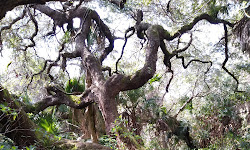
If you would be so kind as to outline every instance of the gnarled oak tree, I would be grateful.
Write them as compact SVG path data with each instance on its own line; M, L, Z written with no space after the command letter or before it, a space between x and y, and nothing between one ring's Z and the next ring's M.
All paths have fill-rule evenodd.
M146 40L145 57L145 61L143 67L130 76L120 72L117 65L120 59L117 61L116 70L112 72L110 68L102 66L103 62L114 49L114 42L117 38L112 33L109 27L100 17L96 11L83 6L83 0L76 1L57 0L63 4L63 9L53 9L47 2L53 0L8 0L0 2L0 16L1 20L5 16L6 12L11 10L17 6L24 5L22 14L11 22L9 25L1 27L0 30L2 32L9 29L18 21L24 19L30 19L34 27L34 32L29 38L30 44L24 46L21 50L26 52L27 49L35 47L37 43L36 38L40 29L37 22L41 21L37 14L41 13L49 17L52 21L54 26L52 31L48 32L48 36L56 34L56 27L66 30L63 25L67 24L67 29L66 33L70 34L70 39L75 45L73 52L67 52L65 46L68 42L62 42L60 48L57 59L53 60L45 60L42 70L34 74L30 78L30 84L27 85L27 90L33 81L34 77L46 71L49 80L54 81L54 77L51 73L52 68L60 66L64 72L68 59L80 58L85 72L88 85L86 90L82 93L68 93L61 89L55 86L50 86L46 87L47 91L47 96L35 104L31 107L24 107L23 111L37 113L48 107L63 104L73 108L80 109L87 107L93 103L97 103L105 122L105 127L107 134L114 126L114 122L118 116L117 103L116 98L120 92L139 88L146 84L154 75L156 71L156 63L158 59L158 50L161 50L164 56L163 64L172 75L166 88L167 92L173 77L173 71L171 65L171 59L175 58L181 59L183 68L187 68L192 62L202 63L212 65L210 60L191 59L186 65L184 56L180 56L181 53L188 49L192 42L192 34L190 34L190 39L184 48L170 52L166 46L166 42L174 40L193 29L196 24L203 20L205 20L211 24L222 24L224 27L224 41L225 59L221 67L237 82L237 86L234 90L238 91L239 80L225 67L228 60L228 28L235 28L235 23L220 18L206 13L200 14L191 19L191 21L172 34L161 26L143 22L143 11L137 10L134 17L136 22L134 26L129 28L126 32L125 37L125 44L122 51L122 54L127 41L135 32L138 38ZM87 44L91 28L93 23L97 26L100 33L109 42L97 57ZM126 1L122 0L108 0L123 10ZM81 103L76 103L69 98L69 95L81 95ZM73 26L73 18L80 18L80 27L76 29ZM103 73L108 70L110 75L107 78ZM6 101L1 94L1 103ZM246 18L247 21L249 25L249 18ZM169 1L168 6L172 4ZM10 138L14 137L10 134ZM195 147L191 144L191 148ZM2 42L5 39L0 39ZM20 139L17 139L20 144ZM132 31L130 35L127 34Z

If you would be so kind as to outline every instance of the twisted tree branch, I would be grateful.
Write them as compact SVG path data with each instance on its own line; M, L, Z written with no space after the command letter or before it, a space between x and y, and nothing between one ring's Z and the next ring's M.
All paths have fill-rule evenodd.
M222 64L223 71L224 69L236 82L236 84L235 91L239 92L241 91L238 91L238 87L239 83L238 79L234 76L234 74L229 71L225 66L227 62L229 57L228 52L229 51L228 48L228 33L227 26L225 25L228 25L224 23L223 25L224 25L225 42L225 58Z
M62 105L63 104L70 107L78 109L82 109L88 106L93 103L94 103L94 99L93 94L90 89L86 90L84 91L86 92L81 93L82 95L80 99L81 101L79 104L75 103L68 95L77 95L80 93L67 93L55 86L48 86L46 88L48 95L40 101L32 105L33 106L28 106L24 108L25 112L30 112L37 113L44 110L45 109L50 106ZM52 92L54 93L56 94L52 94Z
M120 56L116 62L116 69L115 73L118 73L118 64L119 62L122 58L126 44L127 44L127 39L132 36L135 32L135 28L133 27L131 27L125 31L125 40L124 44L122 48L122 51ZM132 33L128 35L127 35L131 30L132 32Z
M190 24L184 26L174 34L171 36L169 37L167 34L164 38L167 40L172 40L181 35L184 33L185 33L193 28L199 21L204 20L205 20L212 24L217 24L222 23L227 25L233 28L234 26L235 25L225 20L217 18L215 18L207 14L202 14L200 15L195 18L194 19Z

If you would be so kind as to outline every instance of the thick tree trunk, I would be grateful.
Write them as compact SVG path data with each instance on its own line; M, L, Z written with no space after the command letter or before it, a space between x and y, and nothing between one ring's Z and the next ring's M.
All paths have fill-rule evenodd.
M43 139L46 137L42 136L41 132L36 131L36 126L33 121L30 120L26 113L22 108L22 106L18 104L20 103L14 101L11 96L6 89L4 89L0 84L0 104L6 104L6 108L7 107L11 108L11 111L7 112L0 111L0 133L13 140L15 144L21 148L32 145L36 145L38 149L46 149L43 144L42 142L46 141L59 149L72 149L93 150L99 149L102 150L109 150L111 149L98 144L92 143L86 143L82 141L78 141L63 139L58 141L58 139L54 139L52 135L46 139ZM18 114L15 119L15 117L10 113L13 112L17 112ZM49 147L49 146L51 145L45 145Z
M81 109L78 109L72 108L72 119L73 123L78 125L79 126L81 131L77 131L77 132L81 132L83 134L81 138L86 139L90 139L91 137L90 130L89 132L88 125L88 116L85 114L84 113Z
M92 105L88 106L86 114L88 117L88 127L91 134L91 138L93 142L94 143L98 143L98 139L96 130L95 125L95 111L99 111L94 109L94 104L90 104Z
M107 91L105 89L100 96L100 99L99 104L105 123L106 133L109 134L111 130L114 126L114 121L117 119L118 115L117 107L117 103L114 96L109 95L109 92L105 92Z
M88 127L91 134L92 141L95 143L98 143L98 139L95 126L95 113L97 112L94 112L99 110L95 110L95 109L94 105L96 104L91 104L91 105L87 107L87 110L85 115L89 116L87 117L88 119ZM89 71L87 71L86 76L86 87L89 88L92 84L91 73L90 75Z

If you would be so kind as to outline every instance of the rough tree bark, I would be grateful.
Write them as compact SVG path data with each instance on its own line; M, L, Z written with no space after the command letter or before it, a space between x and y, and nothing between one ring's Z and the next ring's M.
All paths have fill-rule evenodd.
M21 5L34 4L45 4L46 2L53 1L65 2L69 0L1 0L0 3L0 20L5 16L7 12L12 10L14 8ZM112 3L116 5L122 9L123 7L124 9L124 5L126 2L126 0L108 0ZM88 0L78 0L82 2L83 1L90 1Z
M5 16L6 12L10 11L14 8L21 5L34 4L44 4L49 1L67 1L65 0L1 0L0 3L0 20Z
M95 110L95 106L94 105L96 104L91 104L91 105L87 107L86 114L84 115L87 115L88 127L91 134L91 137L94 143L98 143L98 139L96 129L95 120L95 116L97 115L95 115L98 110ZM91 86L92 82L90 74L87 71L86 76L86 87L89 88Z
M145 59L144 66L134 74L129 76L124 74L118 73L114 74L107 78L105 78L102 70L102 61L112 52L114 45L114 38L106 24L101 19L96 11L83 7L78 7L80 8L70 10L66 13L52 9L45 5L34 5L32 7L47 15L54 21L55 25L62 27L63 24L72 22L72 19L76 18L80 18L81 22L81 25L74 37L76 46L75 47L75 51L71 53L60 53L60 57L64 60L67 58L71 58L80 57L85 68L85 72L88 72L91 79L91 84L82 95L80 104L76 104L69 101L63 92L59 90L51 88L56 94L52 95L39 103L43 105L37 105L37 109L40 111L49 106L63 104L67 105L74 108L82 108L88 106L94 101L98 104L103 116L105 123L106 131L108 134L114 125L113 123L118 116L117 105L115 98L121 91L131 90L139 88L148 82L148 80L152 78L156 71L157 53L160 47L165 56L164 64L171 70L170 59L175 56L178 57L178 53L185 51L183 50L177 50L172 53L168 52L165 45L164 40L170 41L178 37L184 33L192 29L196 23L197 23L201 20L206 20L213 24L217 24L222 23L233 28L234 25L227 21L212 17L206 14L202 14L194 19L190 24L184 26L178 31L175 34L171 35L161 26L148 24L142 22L142 17L137 17L139 18L134 28L136 30L138 38L144 39L143 32L145 32L147 36L146 56ZM109 42L109 45L103 51L99 58L96 58L86 44L92 21L95 22ZM183 62L183 67L186 68L191 62L196 61L204 63L210 63L206 61L195 60L191 60L185 67ZM63 98L60 102L58 97ZM182 61L184 61L183 57Z
M107 25L106 26L95 11L84 7L80 7L76 9L69 10L67 14L62 12L56 11L45 5L35 5L33 7L50 17L59 26L72 21L72 19L77 17L81 19L81 26L75 37L75 52L60 55L65 59L67 58L81 57L83 65L85 66L86 72L89 72L93 84L85 91L82 97L82 105L77 106L69 101L64 102L64 104L77 108L83 105L86 106L86 102L89 103L93 101L98 103L104 118L107 134L113 126L112 124L118 115L115 98L121 91L136 89L144 85L151 78L152 78L156 70L157 52L160 47L165 55L169 59L183 51L177 51L169 56L170 54L165 48L163 40L172 40L189 30L191 30L196 23L203 19L208 21L213 24L223 23L232 27L233 24L223 20L212 17L206 14L203 14L197 17L189 24L182 27L181 29L171 36L162 26L142 23L142 19L137 21L135 28L139 38L144 38L142 32L146 32L148 43L146 49L146 56L144 66L133 75L129 76L122 74L114 74L105 80L102 70L102 62L113 49L114 45L114 39ZM109 41L109 46L104 49L100 57L101 58L96 58L87 47L85 42L90 31L91 21L95 21L101 31ZM51 97L55 98L62 95L52 95ZM43 101L44 105L47 101Z
M16 117L10 113L12 112L6 112L0 111L0 133L6 136L14 141L14 144L21 148L29 147L31 145L36 145L38 150L39 149L50 149L49 146L57 147L57 149L72 149L93 150L99 149L102 150L109 150L111 149L98 144L92 143L86 143L82 141L78 141L63 139L61 140L55 139L53 135L45 137L42 135L43 133L38 131L36 126L35 123L30 120L20 103L14 100L7 90L5 89L0 85L0 103L3 104L18 113ZM50 142L45 145L44 145L43 141L48 141ZM51 145L48 144L50 143Z

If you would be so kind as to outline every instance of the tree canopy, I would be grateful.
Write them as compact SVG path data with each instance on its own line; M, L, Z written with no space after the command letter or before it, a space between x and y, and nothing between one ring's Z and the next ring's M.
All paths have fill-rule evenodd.
M250 97L249 74L250 70L249 66L250 44L249 32L250 28L250 3L244 0L238 1L219 1L213 0L207 1L199 0L189 1L179 0L175 1L143 0L36 0L8 0L0 2L1 9L0 14L0 51L2 55L2 71L0 77L0 110L1 144L0 149L8 149L12 145L19 148L50 149L66 149L70 148L87 149L174 149L184 146L192 149L199 148L217 148L224 147L226 142L236 142L241 144L228 144L228 148L243 149L249 146L247 129L249 121L249 101ZM81 139L91 139L91 144ZM6 138L11 142L6 144Z

